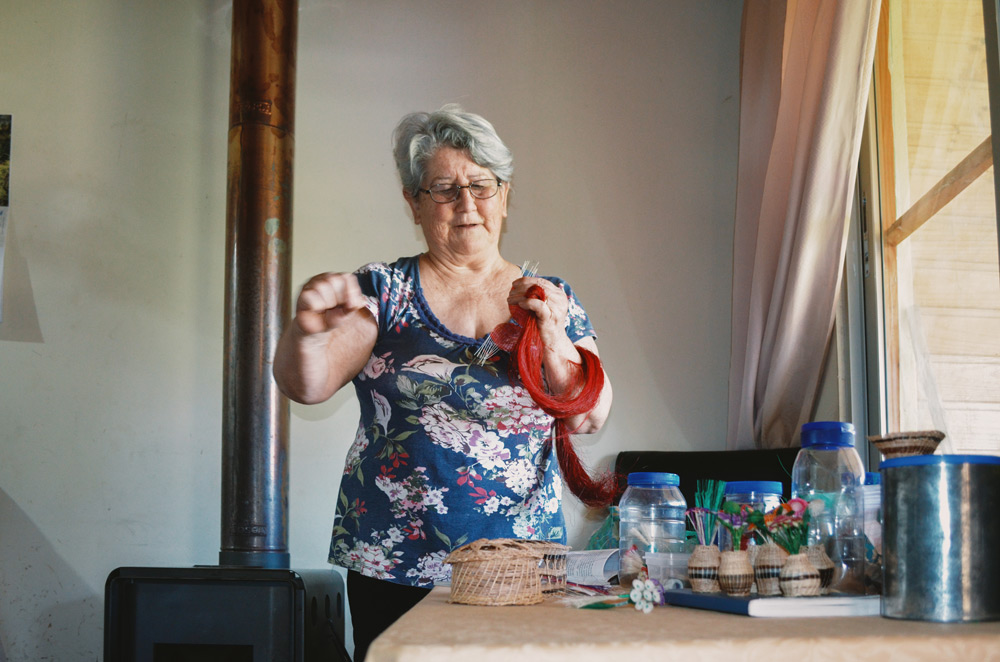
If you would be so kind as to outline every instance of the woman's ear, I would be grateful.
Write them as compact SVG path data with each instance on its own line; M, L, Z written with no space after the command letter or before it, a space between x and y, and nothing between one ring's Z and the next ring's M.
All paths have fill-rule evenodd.
M413 218L416 225L420 225L419 208L419 200L404 188L402 192L404 198L410 207Z
M501 206L502 204L502 218L506 220L508 212L508 203L511 187L509 182L505 182L501 185L500 194L502 197Z

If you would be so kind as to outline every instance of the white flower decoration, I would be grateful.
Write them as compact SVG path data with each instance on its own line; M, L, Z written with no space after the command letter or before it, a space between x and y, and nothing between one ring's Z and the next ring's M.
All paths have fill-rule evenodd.
M648 614L659 601L659 592L655 583L651 580L634 579L633 582L633 587L629 595L630 599L635 605L635 609Z

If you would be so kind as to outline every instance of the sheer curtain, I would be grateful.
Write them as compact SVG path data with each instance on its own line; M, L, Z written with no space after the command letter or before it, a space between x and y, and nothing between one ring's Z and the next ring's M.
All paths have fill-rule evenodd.
M740 132L734 261L731 356L727 448L732 449L791 447L798 444L798 431L812 411L835 312L872 66L879 9L879 0L745 0L741 67Z

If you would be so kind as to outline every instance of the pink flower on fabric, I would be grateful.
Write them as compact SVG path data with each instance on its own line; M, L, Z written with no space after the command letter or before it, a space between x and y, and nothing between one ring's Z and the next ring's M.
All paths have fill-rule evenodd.
M391 373L393 370L392 359L389 359L391 352L387 352L379 356L372 355L362 371L363 378L372 379L376 378L385 373Z
M455 414L455 409L444 403L437 403L436 405L425 407L418 418L419 423L433 443L459 453L468 454L469 450L468 440L474 434L483 430L482 426L478 423L462 419Z
M547 431L552 423L552 418L537 406L535 402L524 388L504 386L494 390L483 404L500 435L505 437L510 435L527 434L534 430Z
M456 368L462 367L460 365L449 361L439 356L431 355L422 355L414 358L404 364L404 368L408 370L434 377L442 381L449 381L451 374Z
M471 430L468 440L470 454L477 459L484 469L488 470L497 469L502 469L511 456L510 450L505 447L496 434L479 428Z

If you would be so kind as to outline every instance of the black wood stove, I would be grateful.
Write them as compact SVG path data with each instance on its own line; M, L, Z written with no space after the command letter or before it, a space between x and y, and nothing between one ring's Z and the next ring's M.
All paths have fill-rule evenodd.
M300 571L281 569L210 566L186 568L149 568L121 567L112 572L106 583L104 662L300 662L337 661L349 659L344 648L344 589L342 577L331 569Z

